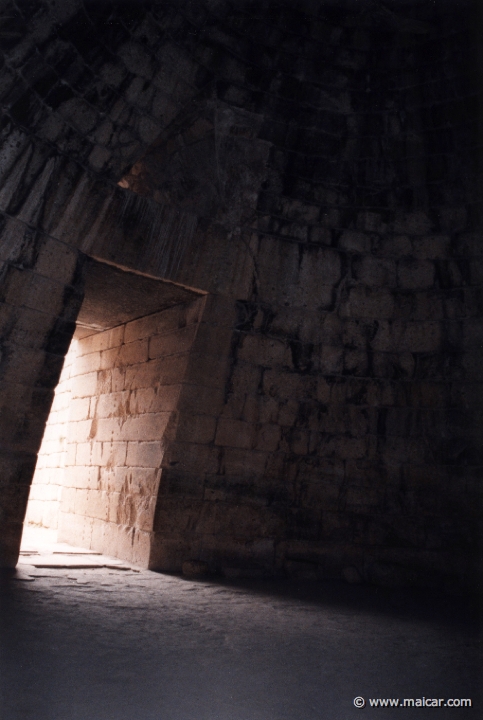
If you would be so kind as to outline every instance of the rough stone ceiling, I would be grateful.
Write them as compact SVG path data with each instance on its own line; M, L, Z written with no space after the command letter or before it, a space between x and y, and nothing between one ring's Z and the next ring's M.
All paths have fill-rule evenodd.
M105 263L88 258L85 268L85 294L83 303L78 316L77 324L78 328L77 336L83 336L114 327L140 317L184 303L199 297L199 293L184 288L174 284L117 268Z

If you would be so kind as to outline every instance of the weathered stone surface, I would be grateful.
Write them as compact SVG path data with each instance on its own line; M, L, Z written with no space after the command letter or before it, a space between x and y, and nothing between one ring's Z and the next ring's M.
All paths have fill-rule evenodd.
M147 349L151 338L166 337L166 356L172 355L177 347L180 358L189 350L185 333L174 328L162 337L156 334L162 325L162 312L150 316L150 323L145 320L143 324L144 338L130 341L131 323L119 328L75 341L68 354L40 451L30 499L27 522L57 529L60 516L60 538L73 544L84 543L96 549L105 550L144 565L149 562L149 544L138 541L135 549L123 539L131 528L134 537L151 532L164 448L173 424L173 400L163 401L163 375L159 372L156 385L147 401L138 396L139 390L128 381L127 389L98 395L99 377L102 372L103 387L113 387L108 375L130 367L139 372L149 362ZM180 423L180 433L187 435L184 439L196 440L189 425ZM183 363L177 362L177 395L183 378ZM188 330L191 343L196 335L192 322L182 330ZM211 442L216 422L211 418L212 432L205 442ZM164 357L160 344L157 357ZM198 316L190 313L192 321Z
M199 577L205 575L209 572L209 568L207 563L199 561L193 560L188 560L183 562L182 569L183 575L190 577Z
M85 253L129 270L171 283L172 296L209 293L147 316L141 309L120 325L79 339L73 375L66 361L43 442L29 514L30 521L52 524L62 484L62 525L87 544L103 544L152 567L180 570L185 558L199 558L210 566L338 577L352 567L366 581L385 584L471 583L478 544L476 478L481 467L481 396L482 224L476 93L478 85L477 11L464 1L456 15L447 3L398 5L384 13L347 3L282 3L283 32L274 26L271 1L253 14L246 4L114 3L97 12L92 4L74 0L62 6L41 5L32 18L20 2L5 4L13 30L3 38L2 105L5 117L0 148L0 443L9 460L2 468L0 509L12 522L0 562L13 563L25 507L29 476L87 284ZM463 477L455 494L448 477Z

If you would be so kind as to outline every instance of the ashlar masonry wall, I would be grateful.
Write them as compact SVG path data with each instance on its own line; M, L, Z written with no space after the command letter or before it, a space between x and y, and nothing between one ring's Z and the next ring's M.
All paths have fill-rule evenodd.
M29 507L28 522L55 528L58 513L59 540L117 556L144 565L148 564L154 513L165 446L176 422L176 408L191 346L196 333L198 320L204 304L203 298L187 305L180 305L76 341L69 353L42 445Z

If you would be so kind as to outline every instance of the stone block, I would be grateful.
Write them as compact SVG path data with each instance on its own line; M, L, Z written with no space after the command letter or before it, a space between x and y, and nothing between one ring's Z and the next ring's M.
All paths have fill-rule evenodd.
M3 343L3 361L0 370L0 382L34 387L49 390L55 388L59 380L63 362L62 356L40 350L25 348L6 340Z
M255 539L270 538L280 532L282 523L280 519L270 509L241 504L234 506L226 504L218 504L216 516L216 535L251 541Z
M336 435L322 434L317 450L317 455L323 458L355 459L365 457L367 453L368 445L366 438L353 438L340 435Z
M254 395L249 394L244 396L242 410L240 419L246 422L254 424L258 423L260 419L260 396Z
M121 439L121 428L123 428L124 418L115 417L113 418L95 418L91 421L93 436L99 442L110 442ZM71 437L76 437L75 434Z
M202 316L202 321L204 322L227 327L231 329L235 327L237 320L236 302L232 299L221 295L209 294L204 301L205 304Z
M157 359L138 365L127 367L125 372L124 389L131 390L139 388L154 387L162 385L179 384L184 378L188 363L188 357L184 355ZM207 359L204 364L208 365ZM197 365L194 361L192 365Z
M179 355L189 352L195 338L197 326L193 325L178 329L168 334L150 336L149 341L149 359L154 359L160 357L166 357L172 355Z
M319 269L322 280L318 278L315 271L309 275L309 271L303 274L309 277L302 276L299 281L292 287L287 288L280 300L296 307L305 308L312 310L320 309L326 310L332 306L334 285L339 281L334 279L335 271L334 266L329 266L324 270L323 265Z
M358 286L350 289L347 301L341 303L340 314L344 317L349 317L373 319L388 319L393 317L394 313L394 295L386 288L376 289Z
M86 397L82 398L78 398L70 400L70 407L69 416L72 421L84 420L89 417L90 399L91 398ZM51 412L49 419L49 423L54 419Z
M149 338L155 335L163 335L178 330L180 323L181 306L179 305L155 314L132 321L126 324L125 329L124 340L127 344L135 341Z
M50 483L46 484L33 483L30 489L29 501L32 499L41 500L46 503L53 502L58 502L60 498L60 494L61 486L59 485Z
M326 245L328 246L332 244L332 235L330 229L326 227L313 225L309 229L309 242L316 244Z
M161 570L165 572L181 572L182 564L186 559L193 557L198 557L201 549L201 540L192 538L188 539L180 537L178 533L174 534L170 537L167 533L157 532L151 535L150 547L149 568L153 570Z
M192 346L193 352L202 354L207 353L222 358L230 355L234 329L232 327L216 323L202 321L196 327L196 335Z
M30 499L40 497L38 494L40 487L51 484L57 484L62 483L63 473L64 472L63 468L57 468L53 469L44 467L40 468L36 467L33 481L30 487ZM56 471L58 471L59 475Z
M409 380L414 377L416 366L414 357L412 353L408 352L391 353L387 352L374 352L373 357L373 370L375 378L388 379Z
M255 433L256 429L254 425L238 420L227 418L221 418L218 422L215 440L215 444L221 446L243 448L248 448L252 447L255 437Z
M93 405L93 415L96 419L120 417L125 417L131 412L136 412L131 407L131 395L128 390L120 392L115 392L98 395L92 399Z
M38 252L35 266L35 270L39 275L51 278L57 282L64 282L70 285L78 260L78 251L74 248L70 247L64 243L57 241L54 237L44 236Z
M75 515L80 516L92 517L89 512L89 490L85 489L77 489L72 492L66 492L66 498L69 498L69 495L73 496L74 502L74 510L70 511L75 513ZM67 510L64 510L64 504L62 499L62 512L67 512Z
M101 468L99 484L102 489L109 493L122 493L127 496L132 494L137 495L152 496L156 495L160 477L160 470L153 468L143 468L138 466L134 468L130 467L121 467Z
M275 398L258 395L256 398L258 409L258 414L257 421L263 424L267 423L269 424L276 423L277 421L279 409L279 403ZM242 418L248 421L251 421L247 418Z
M173 468L191 473L209 473L214 474L218 472L220 461L220 449L212 446L190 443L183 443L176 441L169 445L163 459L162 464L163 468Z
M92 352L92 353L81 355L83 356L76 357L73 367L73 376L82 376L91 372L96 372L101 369L101 352Z
M435 279L435 264L428 260L412 260L408 259L399 261L397 267L397 278L398 286L403 289L412 290L429 288L433 286Z
M135 365L147 361L148 357L148 353L149 343L147 339L143 339L122 345L116 362L123 366Z
M121 351L123 346L119 346L114 348L109 348L101 352L100 370L108 371L115 367L124 367L124 365L120 359Z
M94 333L85 338L77 340L77 348L76 352L78 357L95 352L101 352L111 348L119 347L123 341L124 331L125 325L121 325L108 331Z
M220 411L224 401L225 393L224 388L216 388L184 383L181 387L177 408L180 413L184 413L206 414L216 416ZM160 392L164 393L165 389ZM172 408L175 409L174 403Z
M350 512L369 512L376 513L383 510L384 496L384 488L376 488L365 486L353 486L349 485L345 491L344 496L344 509Z
M32 272L26 277L24 271L10 266L7 282L3 292L3 298L6 303L13 306L22 306L36 310L40 309L44 312L50 314L55 317L62 314L63 295L66 287L63 284Z
M457 207L443 207L439 209L439 220L441 227L444 232L454 233L466 230L468 226L468 210L464 205Z
M197 299L180 307L180 327L200 323L204 315L206 308L207 300L209 296L208 294L203 294ZM209 317L206 321L210 322Z
M131 391L128 396L129 401L126 407L126 414L128 410L133 414L165 412L173 412L178 406L178 400L183 386L179 384L172 385L158 386L154 388L139 388Z
M69 442L66 449L64 462L66 467L75 466L76 462L77 444L74 442Z
M388 235L383 237L377 249L379 255L387 257L393 257L399 259L403 257L411 257L413 250L411 239L406 235Z
M270 572L273 561L273 539L265 538L254 542L248 541L240 537L234 538L227 534L218 533L215 535L206 535L203 540L202 557L208 559L215 567L220 568L225 576L232 578L238 577L243 578L260 578L264 576L267 565ZM253 552L254 545L258 551L255 556Z
M359 253L369 253L371 250L371 236L364 233L353 231L346 231L342 232L338 242L339 247L344 250Z
M450 249L451 239L449 235L432 235L434 236L418 237L412 238L413 254L416 259L420 260L444 258L448 257Z
M72 487L63 487L61 493L60 504L60 508L62 512L69 513L73 513L77 510L75 506L77 489Z
M73 378L71 387L72 399L90 397L96 394L97 386L97 372L91 372Z
M311 432L307 430L299 428L292 428L290 433L287 434L288 445L290 452L296 455L301 455L303 456L308 454L310 449Z
M442 319L446 316L444 307L445 299L439 293L431 291L418 292L416 291L409 294L405 292L401 293L396 296L396 306L398 309L394 319L421 320L431 320ZM447 312L451 312L447 305ZM407 301L411 298L411 302Z
M426 235L432 231L432 223L427 214L422 211L417 211L413 212L401 213L392 226L395 233L406 233L409 235Z
M89 518L70 513L59 512L58 542L66 542L72 545L89 549L91 548L91 543L93 520Z
M108 507L107 514L107 523L121 523L121 518L119 513L120 507L120 501L121 495L117 492L106 492L107 498ZM125 502L130 500L130 496L123 496L123 504L128 504ZM133 525L132 521L127 523L123 523L121 524L126 524ZM125 516L122 518L124 521Z
M92 439L95 435L95 427L93 427L96 421L88 420L84 420L80 421L72 421L64 428L69 434L69 438L75 439L76 442L83 443ZM58 448L59 439L57 437L54 443L54 448ZM44 451L48 452L47 447Z
M191 499L184 499L177 497L164 496L158 503L156 510L154 523L153 527L156 532L160 530L168 536L183 536L188 537L196 532L199 521L206 521L206 512L214 516L215 506L210 507L205 510L206 503L201 500ZM201 518L204 510L205 518Z
M112 442L102 442L102 451L99 465L112 467L113 466L123 466L126 462L126 455L128 448L128 444L125 442L118 442L114 441ZM95 443L96 446L101 443Z
M64 470L64 486L67 487L83 489L97 489L99 482L99 469L98 465L88 466L77 465Z
M273 370L266 370L263 375L263 390L265 394L273 398L284 400L289 400L293 398L298 398L302 396L303 377L299 374ZM257 387L255 384L255 391Z
M184 378L184 381L190 384L200 385L217 388L223 388L226 383L229 365L228 358L192 352L189 357Z
M343 370L344 374L348 375L363 376L367 375L369 367L369 358L368 353L362 350L344 350Z
M230 376L230 384L231 394L235 395L243 399L246 393L256 393L259 385L262 372L261 367L254 365L240 362L235 364ZM270 378L278 377L278 371L273 371L267 370L266 375ZM221 385L221 390L225 387ZM264 375L265 378L265 370Z
M160 496L177 496L187 499L202 499L204 496L204 473L202 469L197 473L187 472L183 470L179 470L175 468L166 468L162 470L160 489Z
M44 439L41 447L43 452L47 456L51 455L55 453L59 450L58 443L55 438L55 436L53 440L48 437L44 435Z
M148 413L143 415L133 416L131 415L123 419L121 424L117 432L117 437L123 440L133 441L150 441L152 440L161 441L164 435L172 414L170 413Z
M35 309L27 308L14 308L10 306L0 304L0 331L8 328L9 336L9 340L17 345L33 349L37 349L45 346L46 338L49 336L56 321L55 315L41 312Z
M80 443L76 444L75 464L83 466L96 465L100 465L103 453L102 444L103 443L91 441L90 442Z
M246 396L237 386L235 391L230 383L230 390L226 396L226 402L223 404L221 412L221 417L226 418L230 418L238 420L242 419L242 414Z
M209 415L192 415L184 413L180 415L178 420L176 434L176 439L182 442L190 442L203 444L212 443L215 437L216 421L216 417Z
M434 352L439 350L442 337L442 329L440 323L434 322L405 323L397 321L392 323L381 321L376 334L374 338L371 342L371 346L375 351L396 352L427 353Z
M291 360L290 351L285 341L266 337L259 335L244 335L241 346L238 352L239 361L269 367L291 365Z
M338 510L340 501L342 477L335 475L329 475L325 474L324 469L317 469L317 474L307 481L304 481L300 490L300 504L304 507L322 507L326 510Z
M191 577L201 577L207 575L209 571L209 567L207 563L202 561L194 560L188 560L182 563L182 571L184 576Z
M343 364L343 349L341 348L322 345L319 350L319 357L318 359L320 370L323 374L339 374L342 372Z
M124 486L128 483L129 474L132 473L132 469L128 467L120 467L106 467L98 468L98 476L97 487L112 495L117 495L122 491Z
M25 519L25 525L33 525L42 526L43 522L43 502L30 497L29 497L27 513Z
M89 495L88 514L89 516L103 521L107 523L109 520L110 505L109 500L109 494L102 491L96 491L90 490Z
M262 477L267 463L268 455L267 451L258 451L232 447L227 447L223 455L222 468L228 477L245 478L252 478L254 479Z
M463 256L464 257L481 257L483 254L483 248L481 242L481 234L478 232L465 232L457 234L454 238L454 254Z
M296 400L284 400L279 404L279 409L278 416L276 422L282 427L292 427L295 423L298 417L299 413L300 403Z
M363 283L369 287L379 287L392 288L396 286L396 264L393 260L366 256L354 258L352 262L352 272L354 279Z
M269 452L273 452L277 450L281 435L281 430L279 426L280 425L270 424L260 426L256 433L256 437L254 446L256 450L266 450Z
M126 465L130 467L142 467L159 468L163 459L164 451L163 444L159 441L153 442L129 442L127 449Z

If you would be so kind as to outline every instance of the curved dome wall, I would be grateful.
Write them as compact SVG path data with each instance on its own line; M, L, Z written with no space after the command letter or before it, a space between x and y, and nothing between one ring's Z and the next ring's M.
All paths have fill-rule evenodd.
M212 435L185 435L193 465L164 467L167 492L160 494L153 532L151 561L178 567L184 556L199 555L215 569L232 566L313 576L336 576L351 566L361 579L378 583L455 585L472 583L476 574L481 422L481 216L478 133L481 120L478 42L479 9L471 4L410 2L360 3L149 3L83 4L75 0L60 9L42 4L32 20L12 2L3 70L2 103L6 111L1 186L4 327L2 373L5 432L4 496L12 535L5 539L5 557L15 557L28 486L45 419L82 297L82 263L86 254L212 293L225 309L222 323L213 309L204 322L220 331L223 340L196 346L205 358L224 356L226 366L212 387L223 392L210 404L191 401L181 411L189 418L211 417ZM186 378L200 396L211 389L209 373ZM169 520L181 513L178 529Z

